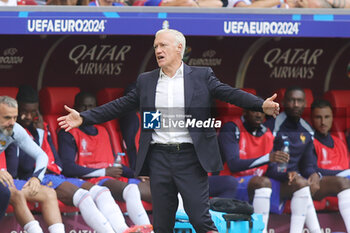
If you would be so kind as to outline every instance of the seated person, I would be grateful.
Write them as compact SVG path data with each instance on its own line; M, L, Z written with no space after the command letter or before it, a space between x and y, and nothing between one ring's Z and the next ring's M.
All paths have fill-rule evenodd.
M151 198L150 189L148 180L132 179L134 174L132 170L124 165L120 166L112 166L115 159L107 130L103 126L95 125L89 125L73 129L68 132L61 130L58 135L59 149L59 154L63 163L63 172L66 176L84 178L93 183L108 187L110 189L115 200L120 201L125 201L128 213L132 221L137 225L150 224L147 214L142 204L141 199L150 202ZM96 100L94 95L86 92L80 92L75 98L75 108L79 112L96 107Z
M303 112L306 105L305 93L301 87L290 87L286 90L283 102L285 111L267 123L270 126L275 137L274 144L274 149L281 148L284 141L289 141L290 159L286 173L278 173L276 164L270 164L267 173L268 176L279 180L286 185L299 180L307 189L303 189L300 197L309 196L310 191L308 185L310 186L312 197L315 200L320 200L327 196L338 196L340 213L344 221L348 232L350 231L350 181L344 177L334 176L338 172L330 170L317 168L317 157L314 150L313 139L314 132L310 125L306 121L301 118ZM305 201L301 199L297 208L299 213L298 222L306 221L310 232L316 231L320 233L318 224L310 224L310 218L316 220L312 223L316 223L317 216L314 215L314 210L310 213L310 209L312 202L310 198Z
M311 122L313 127L315 131L314 140L314 145L317 157L317 163L319 168L333 170L344 170L349 169L349 153L345 144L343 141L336 137L331 135L330 131L332 127L333 121L333 113L331 104L325 100L315 100L311 106Z
M128 4L135 6L172 6L193 7L206 7L211 8L222 7L224 3L220 0L130 0Z
M13 205L15 216L20 225L29 233L42 233L43 231L39 224L39 222L35 220L27 205L27 201L40 203L42 209L42 213L47 224L50 233L64 233L65 231L58 205L56 194L54 190L40 184L44 177L48 160L47 155L34 143L26 132L16 121L18 114L18 108L16 100L7 96L0 96L0 137L1 141L0 150L0 155L10 144L15 144L35 160L36 166L32 175L27 181L21 180L13 180L12 176L7 171L2 169L0 172L0 177L1 183L9 188L10 192L10 204Z
M122 0L114 1L116 0L95 0L93 1L92 1L87 5L92 6L98 6L96 7L103 6L123 6L127 4Z
M88 5L90 1L91 0L47 0L46 3L46 5L68 5L72 6L77 5ZM42 1L40 0L35 0L38 1Z
M289 8L289 6L287 4L283 3L282 5L280 0L228 0L227 2L227 6L225 6L229 8L236 7L257 8L276 8L274 7L283 8Z
M274 138L270 130L263 125L265 118L265 114L260 112L244 110L241 118L235 121L228 122L221 128L218 139L224 162L224 170L219 174L226 175L230 175L235 176L238 181L237 193L235 197L238 199L252 202L255 213L263 214L263 221L265 225L263 232L267 232L268 219L271 205L271 211L277 213L281 213L279 199L280 190L276 190L279 186L279 182L273 179L270 179L263 175L265 174L267 167L270 162L277 162L286 163L289 159L289 155L281 151L272 151ZM297 186L293 182L292 186ZM298 186L293 188L297 190ZM294 213L292 211L292 218Z
M86 223L92 228L98 232L116 232L120 233L127 232L134 232L138 226L131 229L126 225L122 212L114 200L109 190L105 187L98 186L80 179L72 178L67 178L60 174L62 165L56 150L53 144L47 124L43 122L39 110L39 101L38 94L31 86L21 86L17 95L19 114L18 123L23 126L32 138L46 153L49 158L48 168L43 180L42 184L55 189L59 200L68 205L78 207ZM22 179L27 179L32 173L35 167L35 161L22 150L19 151L19 155L17 157L17 147L9 151L10 147L6 152L7 160L9 163L7 167L12 176Z

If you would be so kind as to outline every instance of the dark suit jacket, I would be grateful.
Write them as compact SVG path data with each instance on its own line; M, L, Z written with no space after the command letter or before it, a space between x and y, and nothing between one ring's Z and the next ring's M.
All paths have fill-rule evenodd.
M258 111L262 111L262 107L263 100L255 96L241 90L220 82L215 76L211 68L207 67L195 67L184 65L184 82L185 104L185 115L189 115L197 119L206 120L211 117L210 110L213 97L241 107ZM157 83L159 76L160 68L149 72L143 73L138 77L136 88L125 96L98 107L89 111L82 112L81 115L84 119L83 124L96 124L108 121L120 116L124 113L139 108L141 113L144 111L155 111L155 96ZM222 163L216 133L214 128L189 128L189 132L193 142L195 150L202 167L208 172L213 172L222 170ZM142 130L140 135L139 150L137 158L135 171L136 175L147 175L146 157L149 149L153 130Z

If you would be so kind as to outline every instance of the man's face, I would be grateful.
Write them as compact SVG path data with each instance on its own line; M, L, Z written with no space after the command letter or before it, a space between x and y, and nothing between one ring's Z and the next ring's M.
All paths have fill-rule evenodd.
M292 90L294 91L290 91L285 97L283 101L283 103L287 116L297 119L301 118L303 112L306 105L305 96L305 95L302 91L298 90Z
M265 118L265 114L260 112L245 110L244 113L244 118L249 125L254 128L258 128L263 122Z
M18 105L19 107L18 114L19 112L19 116L18 123L20 124L25 128L29 127L32 124L39 119L39 104L37 103L20 103L19 101Z
M16 121L17 120L18 112L17 108L11 107L5 104L0 104L0 132L4 134L6 136L11 136L13 132L13 128Z
M79 112L81 112L92 109L92 108L96 107L96 99L92 97L86 97L82 99L81 102L80 101L76 107L76 110Z
M327 106L327 107L318 108L314 108L311 114L311 116L312 124L315 130L324 135L327 135L329 132L332 126L333 120L333 115L332 110L331 108Z
M160 68L165 69L170 66L179 62L181 62L181 51L182 45L177 43L174 35L168 32L165 32L158 34L155 39L154 44L155 54L158 65Z

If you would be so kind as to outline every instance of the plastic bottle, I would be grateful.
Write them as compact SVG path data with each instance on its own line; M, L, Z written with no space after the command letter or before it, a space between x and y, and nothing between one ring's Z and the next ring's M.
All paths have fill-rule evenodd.
M277 171L281 173L283 173L287 172L287 169L288 163L278 163L277 166ZM288 141L284 141L284 145L282 149L282 151L288 154L289 154L289 143Z
M122 156L125 156L125 153L123 152L118 152L116 158L115 156L115 160L113 166L116 167L122 167L122 163L121 165L122 160Z

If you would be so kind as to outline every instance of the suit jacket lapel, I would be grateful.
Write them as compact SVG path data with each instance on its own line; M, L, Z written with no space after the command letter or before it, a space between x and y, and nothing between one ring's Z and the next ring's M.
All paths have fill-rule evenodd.
M186 114L188 110L192 99L194 87L193 86L193 80L191 76L192 69L191 68L191 67L185 64L184 65L184 85L185 103L185 112Z

